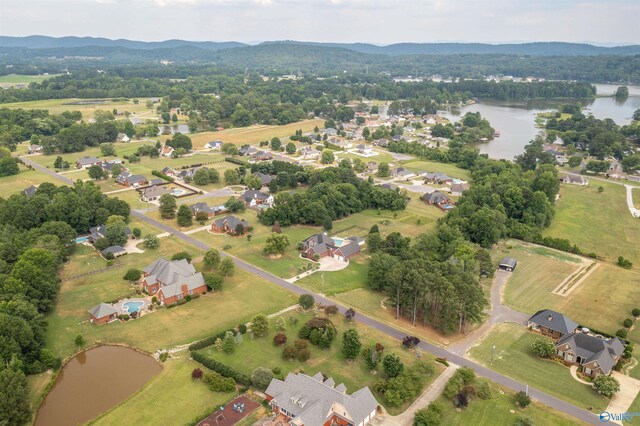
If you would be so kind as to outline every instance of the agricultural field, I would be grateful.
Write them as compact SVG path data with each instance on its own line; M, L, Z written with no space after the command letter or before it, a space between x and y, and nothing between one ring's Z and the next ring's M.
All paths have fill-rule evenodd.
M297 129L306 132L313 130L316 126L320 128L324 127L324 121L319 119L311 119L280 126L264 125L255 125L247 127L232 128L214 132L213 131L196 133L189 135L193 143L194 149L202 149L207 142L216 140L220 140L225 143L232 143L239 146L246 144L254 144L262 141L269 140L275 137L283 138L288 137L294 134ZM166 140L170 136L160 136L159 140Z
M276 333L274 329L275 320L271 319L271 331L266 337L252 339L245 338L232 355L219 352L212 346L200 351L248 376L257 367L273 368L280 367L284 376L290 372L302 371L310 375L320 372L333 378L336 384L345 383L350 394L364 386L368 386L373 389L375 382L380 379L381 366L378 367L379 373L375 375L370 372L361 356L352 363L348 363L341 354L343 332L349 328L357 328L364 349L380 342L385 348L384 354L396 353L406 365L411 365L416 358L416 353L403 348L399 342L373 329L365 327L357 322L350 322L341 315L330 317L338 332L330 349L324 350L310 344L311 358L305 362L282 360L282 347L273 345L273 338ZM285 333L290 343L297 339L299 329L316 314L312 312L283 313L287 326ZM436 362L431 354L420 353L422 360L434 366L435 373L426 380L429 384L440 374L444 367ZM409 404L402 407L386 407L392 415L402 412ZM383 399L377 395L379 402ZM294 318L295 324L289 318Z
M108 263L90 248L82 247L65 266L62 272L63 281L55 310L46 318L49 324L46 338L47 346L58 356L67 357L76 350L73 340L76 335L82 334L89 344L99 341L106 343L125 343L149 352L201 339L217 329L227 328L248 320L257 312L275 312L296 302L295 298L286 291L248 273L238 269L232 277L227 278L221 291L210 293L187 304L171 309L163 308L130 322L124 323L117 322L102 326L96 326L88 322L88 309L102 302L117 300L135 294L134 288L121 278L129 268L142 269L162 255L169 259L175 252L186 251L193 256L196 267L200 268L197 258L203 253L171 237L161 238L159 249L147 250L142 254L129 254L118 259L115 268L93 275L82 277L76 275L106 267ZM251 300L251 309L247 308L246 300ZM226 315L219 315L223 309Z
M52 114L59 114L66 111L81 111L84 120L94 117L96 110L111 111L115 109L128 112L142 119L153 119L158 118L154 108L150 110L146 106L146 98L139 98L139 103L135 104L133 100L117 99L94 99L90 100L86 99L68 98L66 99L55 99L8 103L2 104L2 107L9 108L36 109L47 109Z
M572 377L569 368L560 363L549 360L540 359L532 353L530 347L536 335L527 331L524 326L510 323L496 325L483 339L480 343L469 351L471 357L486 366L490 365L493 351L493 363L491 368L514 379L527 384L556 397L586 409L592 408L593 412L600 412L608 406L608 399L595 392L592 387L579 382ZM494 344L496 349L491 351Z
M487 425L491 424L502 425L513 425L518 417L522 417L530 419L534 425L553 425L562 426L579 425L583 423L573 418L534 401L527 409L520 409L514 401L514 393L501 387L493 382L489 382L492 394L492 398L488 400L483 400L479 398L472 398L468 406L458 411L451 401L442 396L436 401L443 409L441 424L454 426L479 425ZM480 382L485 379L476 379Z
M93 425L138 424L188 424L199 416L213 411L235 397L235 393L212 392L205 383L191 379L191 371L201 366L187 357L185 353L180 353L174 358L169 358L163 365L162 371L132 396L89 423ZM176 409L176 392L178 392L182 401L189 401L187 409Z
M10 74L6 75L0 76L0 88L5 88L12 87L18 85L27 85L31 83L40 83L43 81L60 75L61 74L39 75L29 75Z

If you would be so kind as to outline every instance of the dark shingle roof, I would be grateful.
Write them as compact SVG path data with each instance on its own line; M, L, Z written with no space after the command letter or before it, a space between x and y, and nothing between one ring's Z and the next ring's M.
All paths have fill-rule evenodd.
M545 309L537 312L532 316L530 317L529 322L531 322L545 327L551 330L565 334L572 333L579 325L574 321L562 314L552 310Z
M586 364L597 360L599 365L607 375L615 364L614 356L616 358L621 355L624 350L624 345L620 342L618 338L613 338L609 340L605 340L599 337L587 334L574 332L564 336L558 341L557 346L568 344L572 349L576 355L584 359Z

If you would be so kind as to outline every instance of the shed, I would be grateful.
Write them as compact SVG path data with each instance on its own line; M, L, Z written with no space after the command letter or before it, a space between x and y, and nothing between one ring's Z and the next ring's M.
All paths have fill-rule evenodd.
M511 272L515 270L517 266L517 260L513 258L509 257L505 257L500 261L499 265L499 269Z

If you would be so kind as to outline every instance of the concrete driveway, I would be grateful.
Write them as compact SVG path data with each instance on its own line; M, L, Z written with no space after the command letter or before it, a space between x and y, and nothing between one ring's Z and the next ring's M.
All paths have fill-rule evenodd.
M607 407L606 411L613 414L623 413L627 412L640 390L640 380L631 377L615 371L611 375L618 380L620 384L620 390L612 399ZM614 423L623 424L620 422L616 422Z
M347 262L328 256L327 257L321 258L318 263L320 264L318 271L322 272L326 272L337 271L346 268L349 264L348 260Z

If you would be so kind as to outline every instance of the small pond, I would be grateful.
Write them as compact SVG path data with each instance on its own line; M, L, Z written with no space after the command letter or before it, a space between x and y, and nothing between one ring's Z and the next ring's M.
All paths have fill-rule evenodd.
M123 346L100 346L78 354L67 363L57 377L54 386L44 400L38 411L35 426L73 426L84 423L115 406L143 387L148 381L161 371L161 365L152 357Z

